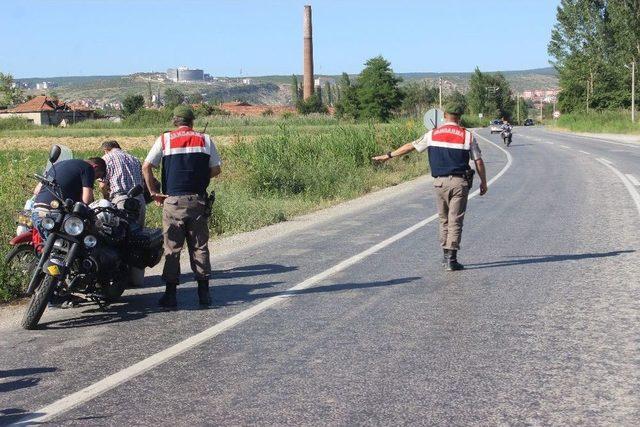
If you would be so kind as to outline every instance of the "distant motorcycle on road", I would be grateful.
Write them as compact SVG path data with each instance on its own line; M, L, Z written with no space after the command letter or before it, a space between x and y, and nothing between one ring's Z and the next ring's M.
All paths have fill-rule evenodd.
M512 141L512 127L509 125L503 127L503 129L501 133L501 137L505 146L509 147Z

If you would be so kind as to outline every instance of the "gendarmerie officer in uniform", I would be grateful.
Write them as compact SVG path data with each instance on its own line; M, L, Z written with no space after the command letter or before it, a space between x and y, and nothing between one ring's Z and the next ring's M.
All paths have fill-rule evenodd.
M208 243L209 239L208 214L210 208L206 191L211 179L221 173L221 161L214 143L210 136L193 130L194 112L189 106L177 106L174 111L174 124L177 128L160 136L155 142L142 167L145 180L156 205L163 206L163 225L165 262L163 272L166 289L159 303L162 307L171 308L177 307L176 292L180 276L180 254L186 239L189 252L191 266L198 284L199 303L204 306L210 306L209 282L211 271ZM152 169L162 165L162 194L159 190Z
M487 191L486 173L480 150L475 138L471 133L460 125L460 120L464 110L464 105L457 103L447 103L445 110L445 123L437 128L433 129L417 140L406 144L395 150L373 158L376 162L383 162L395 157L399 157L414 150L419 152L428 151L429 163L433 178L440 223L440 242L444 252L443 262L446 269L450 271L460 270L465 267L457 261L457 255L460 245L464 217L474 172L469 165L470 159L474 160L477 172L480 178L480 194L484 195Z

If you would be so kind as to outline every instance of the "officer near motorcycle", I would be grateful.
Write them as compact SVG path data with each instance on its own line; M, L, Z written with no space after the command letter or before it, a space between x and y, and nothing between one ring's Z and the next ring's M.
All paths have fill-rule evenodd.
M428 151L429 163L434 182L440 225L440 241L444 254L443 263L447 271L463 270L464 266L458 262L457 255L460 245L464 217L474 172L469 165L470 159L474 160L477 172L480 178L480 195L486 194L487 190L486 172L479 147L475 138L471 133L460 125L461 116L464 112L464 105L454 102L446 104L445 113L445 123L427 133L420 138L384 155L374 157L373 161L382 162L404 155L414 150L421 152Z
M211 136L193 130L194 112L189 106L179 106L174 109L173 120L176 129L162 134L155 142L142 166L144 178L156 205L163 207L163 226L165 263L162 277L166 286L165 292L158 303L164 308L173 308L177 307L176 292L180 276L180 255L186 239L192 269L198 284L198 297L201 306L209 306L211 302L209 290L209 282L211 271L208 243L209 239L208 218L210 212L212 200L207 194L207 188L211 179L221 173L221 160ZM162 191L161 193L152 170L162 165Z

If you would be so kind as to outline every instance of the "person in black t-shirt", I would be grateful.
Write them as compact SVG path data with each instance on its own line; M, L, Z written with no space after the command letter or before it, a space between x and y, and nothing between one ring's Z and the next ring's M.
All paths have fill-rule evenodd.
M55 164L46 174L48 178L54 178L60 188L64 200L68 198L76 202L83 202L89 204L94 200L93 193L94 180L104 178L106 170L106 165L103 159L98 157L94 157L86 160L76 159L65 160ZM46 187L39 183L34 190L35 197L33 215L33 223L44 239L46 235L40 225L42 219L50 209L50 203L55 199L51 191Z

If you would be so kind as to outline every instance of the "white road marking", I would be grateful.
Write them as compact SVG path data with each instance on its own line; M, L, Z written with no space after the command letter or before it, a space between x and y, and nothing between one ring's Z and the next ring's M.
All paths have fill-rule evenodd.
M565 145L560 144L559 147L564 149L568 149L571 148Z
M640 215L640 193L634 188L634 184L621 172L619 170L612 166L611 162L607 161L606 159L598 158L597 160L612 170L624 184L635 203L637 209Z
M610 160L602 158L600 158L596 159L602 163L609 165L611 165L614 163L610 161Z
M578 151L580 152L587 155L591 155L592 154L586 151L580 150Z
M635 186L640 186L640 181L637 179L636 179L634 175L630 174L625 174L626 178Z
M13 425L30 425L47 421L97 397L114 388L148 371L211 339L287 299L296 295L297 291L306 289L359 262L399 240L409 235L438 218L437 213L379 243L362 252L351 257L318 274L307 279L288 289L281 294L267 299L209 328L147 358L101 380L35 411L31 414L17 421ZM480 138L495 146L507 156L507 163L500 172L487 182L489 186L500 178L510 167L512 163L512 156L500 146L481 136L476 135ZM479 195L479 189L470 194L469 199Z
M554 145L554 142L546 141L540 141L540 142L551 145Z

